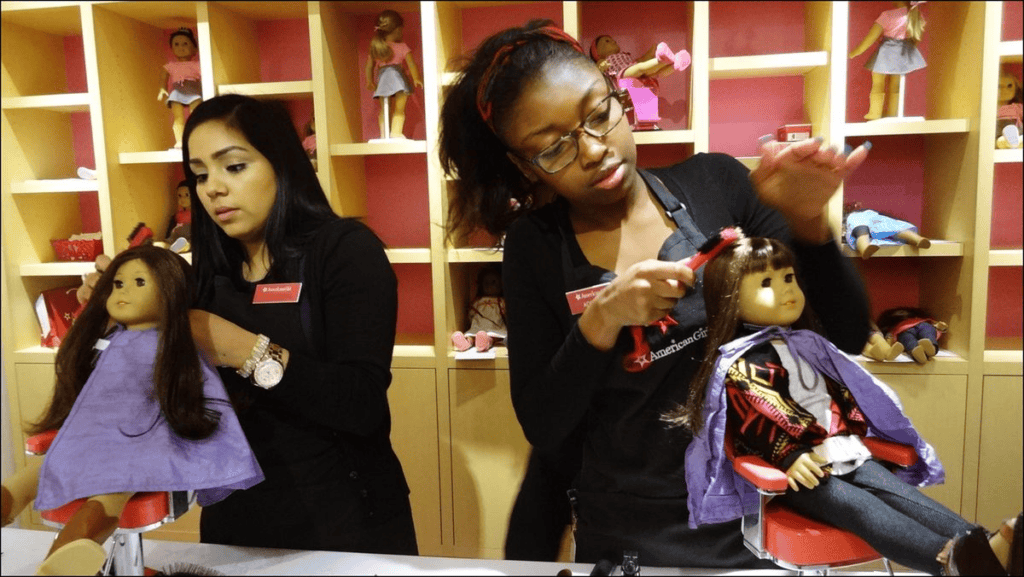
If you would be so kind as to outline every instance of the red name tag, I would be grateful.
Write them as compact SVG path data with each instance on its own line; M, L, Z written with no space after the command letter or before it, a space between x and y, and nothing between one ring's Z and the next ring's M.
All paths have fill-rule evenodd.
M581 314L584 310L594 299L609 283L604 283L565 293L571 311L573 315Z
M301 283L278 283L276 284L265 284L257 285L254 293L253 304L298 303L301 290Z

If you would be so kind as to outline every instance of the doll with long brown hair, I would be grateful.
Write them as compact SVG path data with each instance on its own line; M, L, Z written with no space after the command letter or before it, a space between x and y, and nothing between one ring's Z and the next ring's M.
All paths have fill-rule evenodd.
M848 55L851 60L864 52L881 37L881 43L864 66L871 72L872 81L868 113L864 116L864 120L875 120L883 117L883 103L886 103L885 116L900 116L900 83L905 75L926 66L924 59L917 47L923 36L925 21L920 8L922 1L896 1L894 9L883 12L874 23L864 38ZM885 93L886 77L889 85L888 100Z
M408 97L413 91L413 87L402 68L403 62L412 78L412 83L419 87L423 86L409 47L403 40L404 20L399 13L393 10L384 10L378 15L365 68L367 88L373 91L373 98L381 100L382 104L379 117L380 139L404 139L405 108ZM388 108L392 111L388 119Z
M188 313L194 290L189 265L175 253L155 246L141 246L126 250L116 257L98 281L91 299L71 328L56 354L56 387L44 415L28 428L31 434L60 429L41 464L33 463L3 483L3 521L5 525L34 499L37 510L55 509L80 498L88 499L59 533L41 569L96 571L105 556L100 546L114 531L126 502L135 492L196 490L198 503L205 506L221 500L234 490L248 488L264 478L230 405L224 386L216 372L200 356L192 337Z
M170 34L169 43L175 58L164 65L161 86L158 93L158 100L167 99L166 105L171 109L174 116L172 127L175 140L174 148L180 149L185 121L184 108L188 108L190 112L202 101L202 93L200 63L195 57L198 51L196 38L190 28L183 27ZM167 89L170 80L170 93Z
M923 440L903 412L896 394L818 333L798 281L792 250L774 239L750 238L736 241L705 266L704 294L709 322L707 348L702 366L691 385L687 403L664 416L670 423L687 426L694 436L686 452L686 476L691 526L725 522L757 508L758 493L730 467L724 445L730 438L734 455L756 455L787 473L789 490L777 498L801 514L857 534L885 557L918 570L949 574L1005 574L1010 555L998 556L995 551L1008 551L1013 538L1013 521L990 541L983 528L971 524L915 488L941 482L945 475L933 448ZM920 458L917 463L895 474L874 461L861 438L874 436L912 446Z

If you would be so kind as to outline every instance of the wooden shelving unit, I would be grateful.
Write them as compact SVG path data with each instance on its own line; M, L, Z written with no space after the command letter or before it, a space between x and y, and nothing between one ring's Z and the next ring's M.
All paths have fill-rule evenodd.
M427 324L398 330L391 390L393 441L411 485L421 554L501 558L507 519L530 450L510 408L507 349L486 361L456 360L449 334L468 325L465 312L479 267L502 261L502 252L487 245L451 246L444 237L449 187L437 157L438 120L444 91L457 77L448 64L479 41L479 21L496 30L522 23L533 12L555 18L568 33L589 43L598 32L589 16L602 8L590 2L232 2L4 2L0 10L4 38L2 215L3 219L3 346L8 395L4 402L14 424L35 417L49 396L54 350L41 347L33 304L41 290L76 284L92 263L58 263L48 240L81 232L80 191L96 196L105 253L115 255L137 222L165 222L174 206L168 191L181 161L181 151L170 150L166 108L154 98L168 31L187 24L197 31L205 94L241 93L311 106L317 120L318 177L337 213L373 221L411 198L424 207L399 226L425 231L420 237L388 243L387 254L399 274L400 305L426 310ZM658 10L681 25L694 63L682 75L687 91L667 130L634 133L640 151L676 149L695 154L712 150L711 81L802 77L804 109L815 133L831 141L920 142L923 171L921 230L937 240L928 250L884 246L869 262L913 275L918 286L908 298L951 323L944 356L923 367L912 363L862 363L898 391L908 412L937 449L947 468L947 483L929 492L946 505L988 526L1020 509L1022 336L989 335L985 320L1006 303L988 285L1005 273L1020 275L1022 246L992 245L994 170L1022 160L1021 150L994 150L995 93L999 64L1021 62L1021 41L1001 39L1001 2L928 3L928 106L925 121L847 122L848 51L862 32L850 30L855 2L803 2L804 45L776 54L710 56L712 43L722 34L707 2L659 3ZM360 82L370 19L384 7L399 10L414 27L423 80L421 133L409 140L368 142ZM310 67L286 79L266 78L259 61L261 33L277 21L300 20L310 36L288 46L309 57ZM72 116L86 115L97 181L63 180L76 172ZM159 531L160 538L197 540L197 514ZM381 209L386 179L417 174L401 198ZM843 201L863 192L848 184L829 206L831 225L839 230ZM85 63L75 64L65 56L67 39L81 39ZM25 464L17 431L11 449L19 467ZM25 515L23 525L41 528L35 515ZM991 447L1015 449L992 459ZM759 159L747 155L739 160L752 169Z

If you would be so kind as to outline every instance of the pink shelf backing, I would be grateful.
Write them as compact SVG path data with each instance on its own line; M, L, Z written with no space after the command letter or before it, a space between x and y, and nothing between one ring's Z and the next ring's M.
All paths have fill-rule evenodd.
M807 122L804 105L803 88L804 78L799 76L769 78L712 80L709 89L709 150L739 156L759 156L759 137L766 134L775 135L778 128L786 124L798 124Z
M994 249L1021 249L1024 244L1022 237L1022 211L1022 190L1021 167L1020 163L999 163L994 165L994 175L992 213L991 246Z
M710 58L723 57L794 53L806 51L804 31L804 2L752 2L718 1L709 3L710 36L709 41L709 54Z
M367 205L367 222L390 248L428 248L430 244L429 215L426 160L423 154L368 155L364 161L365 166Z
M920 303L920 287L921 259L898 258L875 258L864 260L857 258L854 263L861 272L871 303L871 316L875 320L881 312L890 308L904 306L919 306L928 310L928 303Z
M497 32L504 29L523 25L528 21L534 19L551 19L560 27L564 27L561 2L536 2L531 3L465 8L461 10L462 22L462 50L464 54L473 50L488 37ZM589 3L584 3L585 10Z
M433 315L431 266L427 264L392 264L398 279L398 307L397 334L433 334Z
M866 161L846 181L844 191L844 202L861 201L865 207L885 213L920 226L924 206L927 201L924 185L924 135L907 135L903 136L871 139L873 146ZM931 231L921 228L920 233L926 236L940 237L943 231ZM865 139L850 139L846 142L853 147L859 146ZM893 179L893 174L899 174L899 179Z
M1024 27L1022 16L1024 12L1024 2L1019 0L1015 1L1004 1L1003 6L1002 29L1002 41L1017 40L1021 40L1023 35L1022 30Z
M1017 267L992 267L989 272L988 307L986 322L986 337L1001 339L1010 338L1022 338L1022 315L1024 315L1024 300L1022 300L1022 267Z

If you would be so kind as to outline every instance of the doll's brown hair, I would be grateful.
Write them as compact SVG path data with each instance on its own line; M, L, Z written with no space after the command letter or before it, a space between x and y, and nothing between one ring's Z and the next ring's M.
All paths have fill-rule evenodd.
M198 44L195 36L193 32L190 28L186 27L181 27L175 31L170 34L169 39L169 45L173 46L173 41L176 36L183 36L189 39L192 43L194 48L198 49Z
M370 42L370 55L376 61L381 62L386 61L392 58L394 54L393 49L386 43L385 37L396 29L404 26L404 20L398 12L389 9L383 11L378 15L375 28L375 32Z
M113 288L114 277L121 266L130 261L141 260L149 269L153 279L157 282L161 305L159 325L159 343L153 371L154 393L160 404L161 413L176 434L184 438L196 440L210 436L218 426L220 413L207 406L207 400L203 395L203 375L197 350L191 332L188 311L193 295L193 283L189 264L172 251L154 246L141 246L126 250L117 256L97 282L92 296L82 313L72 325L56 355L56 384L53 396L43 418L29 426L31 434L56 429L63 424L93 369L95 343L106 331L110 318L106 305Z
M792 251L783 243L775 239L758 237L749 237L735 241L705 265L703 292L708 321L708 333L704 357L700 368L691 382L686 403L663 415L661 419L673 426L686 426L695 434L703 427L703 410L706 387L713 373L721 346L735 339L741 323L740 318L739 296L741 281L747 275L773 269L796 267L796 259ZM793 324L793 328L811 328L816 325L809 309L806 305L798 320Z

